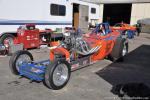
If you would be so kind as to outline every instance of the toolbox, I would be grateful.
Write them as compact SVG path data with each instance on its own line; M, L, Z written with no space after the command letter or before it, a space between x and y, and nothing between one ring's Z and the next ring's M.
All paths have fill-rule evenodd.
M40 47L39 31L39 29L33 28L31 29L20 29L16 30L19 32L17 32L18 38L17 36L18 40L17 38L18 42L19 43L20 43L24 44L24 48L26 49L31 48L35 48ZM30 27L32 27L31 25Z

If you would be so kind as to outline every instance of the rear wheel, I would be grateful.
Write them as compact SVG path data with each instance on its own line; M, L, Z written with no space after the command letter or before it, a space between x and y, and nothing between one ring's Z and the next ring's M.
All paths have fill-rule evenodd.
M128 53L128 42L126 42L126 39L122 38L118 38L114 47L110 55L109 54L109 59L114 62L117 61L123 61L123 57Z
M120 51L121 51L121 55L120 56L117 60L119 62L120 62L124 61L124 57L128 52L128 43L124 43L126 42L122 43L123 47Z
M0 44L2 44L6 47L10 47L9 46L14 44L13 39L14 41L14 36L11 34L4 34L0 39Z
M123 43L122 55L120 56L125 56L128 52L128 43L123 42L125 43Z
M71 68L69 63L67 61L58 59L58 60L55 61L48 66L46 70L45 77L45 83L47 87L52 89L57 90L62 88L68 83L70 76L71 72Z
M23 63L25 63L33 61L33 57L31 53L27 51L21 50L19 51L18 51L11 56L9 63L10 68L12 73L16 75L20 74L19 73L19 66Z

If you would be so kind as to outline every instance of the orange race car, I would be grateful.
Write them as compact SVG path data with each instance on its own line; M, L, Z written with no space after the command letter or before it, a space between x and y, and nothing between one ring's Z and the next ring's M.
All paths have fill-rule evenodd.
M77 32L73 33L67 32L69 33L64 33L64 37L63 41L61 41L60 45L55 48L51 49L50 48L49 58L48 60L37 62L33 61L33 57L32 54L27 51L18 51L14 54L13 55L10 60L10 68L13 74L18 75L24 76L32 80L39 81L43 81L46 85L49 88L57 90L62 88L66 85L69 80L72 71L76 70L94 63L105 58L109 58L113 61L120 60L122 60L123 56L127 54L128 50L128 44L126 41L126 39L121 37L120 33L114 30L110 30L109 24L107 23L101 23L103 24L98 24L96 28L90 33L85 34L81 34Z
M116 24L112 27L110 28L113 30L117 30L118 31L123 35L127 35L127 36L129 39L134 38L135 33L136 35L137 30L135 29L138 29L134 26L128 25L130 24L122 23L118 23Z
M134 26L128 25L130 24L122 23L118 23L116 24L112 27L112 28L116 30L129 30L136 31L136 27Z

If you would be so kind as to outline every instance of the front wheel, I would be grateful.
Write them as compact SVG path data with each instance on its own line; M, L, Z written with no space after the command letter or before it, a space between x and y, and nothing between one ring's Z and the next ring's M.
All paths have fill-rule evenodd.
M55 61L50 63L46 70L45 74L45 78L44 82L48 88L56 90L58 90L62 88L68 83L71 73L71 67L69 63L67 61L58 59L58 60Z
M19 73L19 65L20 67L22 63L32 62L33 61L33 57L31 53L27 51L23 50L22 50L15 52L11 57L9 63L10 68L12 73L16 75L20 74Z

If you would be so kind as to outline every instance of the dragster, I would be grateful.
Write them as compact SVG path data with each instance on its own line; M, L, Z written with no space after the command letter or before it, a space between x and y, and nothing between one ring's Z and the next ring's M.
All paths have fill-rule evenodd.
M121 34L117 31L113 30L111 30L109 24L107 23L102 23L97 25L95 29L91 32L90 33L82 34L78 32L76 32L70 33L72 32L63 33L63 39L60 43L56 48L50 49L49 54L49 59L47 60L38 62L34 61L33 57L31 53L25 50L18 51L12 55L9 62L10 68L13 74L27 77L31 80L40 82L43 81L46 86L51 89L58 90L64 87L68 82L70 78L71 72L86 66L93 64L102 59L107 58L113 61L123 61L123 56L125 56L128 52L128 43L125 38L123 38Z

